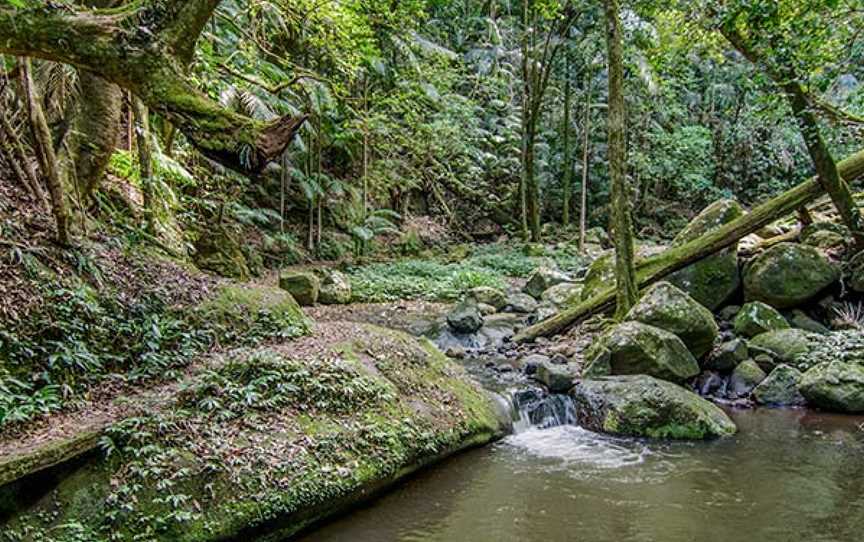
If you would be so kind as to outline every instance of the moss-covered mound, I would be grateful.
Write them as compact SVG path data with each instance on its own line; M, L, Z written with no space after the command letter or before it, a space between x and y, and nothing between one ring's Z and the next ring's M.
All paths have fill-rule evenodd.
M68 541L135 540L193 541L238 539L281 540L432 460L462 448L487 442L503 432L494 403L428 342L420 342L404 334L363 325L342 323L321 324L316 335L281 346L244 351L183 387L162 412L127 420L112 429L102 443L106 456L75 471L4 525L4 533L12 539Z
M737 429L735 425L721 409L695 394L675 384L644 375L603 377L596 380L584 380L570 391L577 405L576 411L579 424L591 430L619 435L669 439L703 439L733 435Z
M840 268L827 259L818 249L809 246L791 243L781 243L770 248L755 258L747 268L744 280L745 297L749 300L761 301L779 309L795 307L810 300L840 278Z

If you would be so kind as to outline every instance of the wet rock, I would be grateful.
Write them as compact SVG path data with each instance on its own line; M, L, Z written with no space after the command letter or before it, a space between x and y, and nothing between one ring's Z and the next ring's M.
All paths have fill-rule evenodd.
M742 362L748 359L750 354L746 342L740 339L737 339L722 343L713 350L705 362L705 367L714 370L724 372L732 371L736 367Z
M733 397L746 397L751 393L754 388L766 378L766 374L754 360L746 360L737 366L730 377L727 389L728 394Z
M526 367L531 366L536 367L543 363L549 362L550 358L547 356L539 354L532 354L522 358L519 362L521 366Z
M505 293L495 288L483 286L479 286L469 290L466 296L467 299L472 300L479 304L483 304L493 306L498 312L507 305L507 297Z
M803 375L800 371L788 365L780 364L753 390L753 398L758 404L772 406L796 406L803 405L805 401L798 388Z
M751 339L749 344L751 348L763 348L772 354L773 358L781 362L802 370L808 362L807 356L810 352L819 342L820 336L803 330L791 328L790 329L776 330L761 334Z
M561 283L551 287L542 293L541 297L542 301L549 303L557 307L564 307L578 303L580 300L583 286L581 284L565 282L567 283Z
M726 382L724 378L716 372L712 371L706 371L700 374L696 382L696 389L700 395L706 396L715 394L719 395L723 393L725 389Z
M789 243L781 243L770 248L752 260L745 273L744 283L745 295L748 300L762 301L778 309L795 307L812 299L840 278L839 268L827 259L818 249L804 245Z
M774 308L762 302L756 301L745 304L741 309L736 316L734 322L734 330L739 335L749 338L771 331L789 328L790 326L784 317Z
M455 306L446 317L449 327L458 333L473 333L479 330L483 325L484 319L476 304L469 302L462 302Z
M847 413L857 413L864 412L864 366L857 363L849 363L834 361L828 361L819 364L805 372L801 380L799 389L809 404L825 410Z
M749 349L753 360L767 373L770 373L778 364L773 355L763 352L756 353L759 349L756 347L750 347Z
M301 306L309 306L313 305L317 302L319 293L320 285L319 279L312 272L294 271L285 271L280 274L279 283L280 288L290 293Z
M618 435L670 439L703 439L733 435L738 428L721 409L695 394L675 384L645 375L604 377L594 380L584 380L576 384L571 393L576 405L576 413L579 424L588 429Z
M711 349L718 334L718 328L710 311L678 288L667 282L659 282L649 287L624 319L636 321L668 331L678 336L696 358L700 358Z
M538 364L534 378L545 385L553 393L562 393L568 391L573 385L575 376L573 369L566 365L555 364L550 361L546 361Z
M683 343L676 335L661 329L638 322L625 322L616 326L602 337L589 353L589 368L586 373L593 375L602 374L608 359L608 370L615 375L645 374L672 381L682 381L699 374L699 368L696 360ZM590 369L595 363L599 366Z
M741 307L737 305L729 305L722 308L718 313L718 318L725 321L733 321L736 316L741 309Z
M827 334L831 331L824 325L807 315L804 311L796 309L792 311L788 319L793 327L814 333L823 334Z
M552 287L556 285L573 281L572 277L550 267L542 266L534 270L529 277L527 282L522 291L536 299L541 299L543 293Z
M345 274L335 270L327 270L323 272L323 278L321 279L318 300L321 303L326 305L341 304L347 304L351 302L352 294L352 287L349 279Z
M521 293L518 293L508 296L505 309L509 312L526 314L534 312L537 309L538 305L537 301L529 295Z
M697 301L711 310L715 310L731 297L741 284L737 256L737 244L722 251L701 260L671 275L668 280L686 292ZM704 235L743 215L743 210L739 203L733 200L725 199L716 202L706 208L679 233L673 241L673 247L683 245Z

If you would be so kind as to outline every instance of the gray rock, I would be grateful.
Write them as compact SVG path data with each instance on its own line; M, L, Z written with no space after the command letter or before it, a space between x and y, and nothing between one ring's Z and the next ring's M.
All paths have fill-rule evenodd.
M574 387L571 394L576 404L577 421L582 426L590 430L619 435L668 439L703 439L733 435L738 428L721 409L691 392L675 384L644 375L604 377L596 380L583 380Z
M484 304L492 306L498 311L499 311L505 307L507 303L507 297L505 293L495 288L484 286L480 286L470 289L467 293L466 298L474 301L479 304Z
M352 294L352 289L350 281L347 275L336 270L325 270L320 285L318 300L320 303L328 305L339 304L347 304L351 302Z
M741 309L741 307L737 305L728 305L720 310L718 314L718 318L725 321L732 321L736 316Z
M725 372L731 371L741 363L749 358L749 350L745 341L738 339L722 343L715 348L708 357L705 363L706 368L718 371Z
M573 282L572 277L550 267L542 266L534 270L529 277L528 281L523 289L524 293L529 295L536 299L541 299L543 293L553 286L563 283Z
M766 378L766 374L754 360L746 360L737 366L731 375L727 389L730 396L737 397L748 397L754 388Z
M473 333L479 330L483 325L484 319L476 304L469 302L463 302L456 305L447 316L447 322L451 329L458 333Z
M539 364L534 378L545 385L553 393L562 393L567 391L573 386L574 380L574 372L568 365L555 364L550 361L546 361Z
M834 361L828 361L819 364L804 373L799 388L801 393L811 405L826 410L847 413L859 413L864 412L864 366L857 363L849 363Z
M762 302L756 301L748 303L742 307L736 316L734 322L734 329L737 334L744 337L751 338L766 332L782 329L786 329L790 327L787 321L776 309Z
M534 312L538 307L537 301L529 295L521 293L511 294L507 299L506 308L505 308L508 312L521 313L525 314Z
M784 364L780 364L753 390L753 397L756 402L762 405L775 406L796 406L803 405L805 401L798 388L803 374L796 369Z
M583 286L581 284L566 282L555 285L544 291L541 296L542 301L547 302L559 308L573 305L579 302L581 298L581 294Z
M761 348L771 353L774 359L781 363L785 363L801 370L807 368L811 362L808 356L813 348L820 343L820 335L797 329L791 328L772 331L758 335L752 339L749 344L750 348Z
M840 278L840 270L817 249L809 246L791 243L781 243L770 248L752 260L746 270L744 280L745 295L748 300L762 301L778 309L789 308L802 304L814 298L822 291Z
M310 306L315 304L318 300L320 285L319 279L312 272L296 271L285 271L280 274L279 283L280 288L290 293L301 306Z
M824 325L809 316L803 311L797 309L792 311L792 312L788 319L793 327L814 333L822 334L824 335L830 333L830 329Z
M497 310L494 306L483 303L477 303L477 307L480 312L483 316L487 316L495 314Z

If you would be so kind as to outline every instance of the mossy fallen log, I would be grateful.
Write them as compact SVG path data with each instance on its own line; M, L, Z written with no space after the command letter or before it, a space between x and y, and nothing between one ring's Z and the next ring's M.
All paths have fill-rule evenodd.
M734 244L742 238L793 212L824 194L824 190L816 178L812 178L790 190L756 207L743 216L688 243L671 248L656 256L640 260L636 265L637 280L640 287L651 284L676 271ZM583 302L548 319L526 328L514 337L515 342L529 342L539 337L557 334L595 314L609 312L615 308L616 287L610 287ZM838 170L848 183L864 174L864 149L837 164Z

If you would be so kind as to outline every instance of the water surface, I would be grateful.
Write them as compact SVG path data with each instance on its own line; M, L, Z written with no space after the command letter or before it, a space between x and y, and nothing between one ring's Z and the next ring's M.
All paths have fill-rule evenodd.
M573 426L526 430L492 446L466 453L427 470L371 504L308 535L303 542L518 542L564 541L591 542L790 541L794 540L844 542L864 541L864 432L859 428L864 418L826 415L800 410L762 410L732 413L740 431L734 438L704 443L657 443L604 437Z

